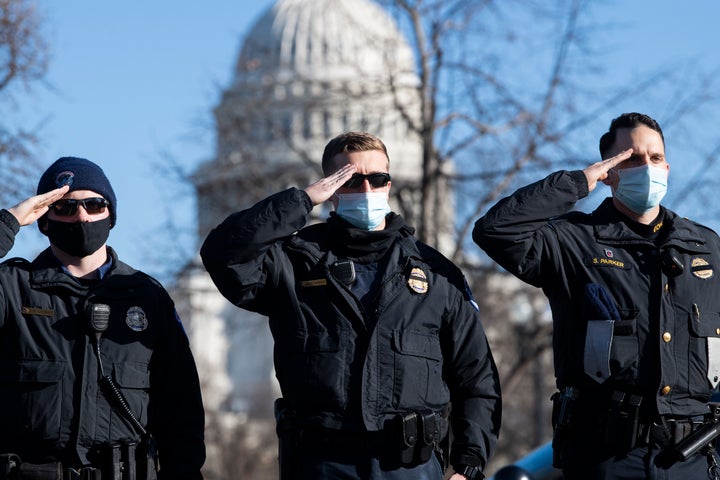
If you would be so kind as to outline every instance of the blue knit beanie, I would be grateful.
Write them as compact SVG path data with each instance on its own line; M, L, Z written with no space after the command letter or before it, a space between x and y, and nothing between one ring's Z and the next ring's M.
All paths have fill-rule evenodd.
M110 203L109 207L111 222L111 229L116 223L116 196L109 181L100 167L87 159L74 157L62 157L54 162L42 175L38 183L37 194L45 193L65 185L70 185L70 191L81 190L91 190L101 195Z

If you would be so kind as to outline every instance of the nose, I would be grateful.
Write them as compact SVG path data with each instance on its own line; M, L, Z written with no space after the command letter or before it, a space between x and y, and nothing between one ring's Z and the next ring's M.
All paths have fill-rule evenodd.
M79 205L75 216L77 221L82 222L91 222L92 218L88 213L85 208L83 204Z
M364 178L362 183L360 187L358 188L363 192L369 192L373 191L373 187L370 183L368 178Z

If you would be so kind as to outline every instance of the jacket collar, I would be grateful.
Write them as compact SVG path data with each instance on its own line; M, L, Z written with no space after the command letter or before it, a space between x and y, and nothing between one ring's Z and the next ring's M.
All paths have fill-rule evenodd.
M53 254L49 246L35 258L31 264L30 283L33 289L43 289L55 287L69 289L79 293L86 292L88 288L81 284L76 278L65 271L62 264ZM136 271L119 260L116 253L110 246L107 247L108 254L112 261L110 268L105 274L104 279L108 279L115 275L121 274L128 275Z
M646 243L649 241L633 231L628 225L631 220L617 210L612 203L612 198L606 198L592 214L596 238L600 241L612 244L635 243ZM665 244L674 244L690 250L696 250L706 243L702 231L697 224L679 216L674 212L661 206L661 214L664 218L663 223L665 224L663 228L667 228Z

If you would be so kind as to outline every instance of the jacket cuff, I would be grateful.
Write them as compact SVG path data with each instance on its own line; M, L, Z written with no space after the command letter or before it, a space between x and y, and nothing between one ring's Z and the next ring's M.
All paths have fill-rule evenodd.
M20 229L20 225L18 221L13 214L6 209L2 209L0 212L0 221L11 230L14 234L18 233Z
M309 196L305 190L301 189L297 189L300 193L301 202L302 202L306 209L308 214L313 208L313 205L311 200Z
M582 170L576 170L568 172L577 188L577 194L578 200L587 197L589 193L588 188L587 178Z

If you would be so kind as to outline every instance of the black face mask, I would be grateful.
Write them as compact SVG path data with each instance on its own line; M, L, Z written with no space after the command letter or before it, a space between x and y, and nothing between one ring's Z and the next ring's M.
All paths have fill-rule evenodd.
M85 257L95 252L104 245L109 235L111 221L110 217L104 219L92 222L63 222L47 219L46 222L47 227L44 233L49 237L51 243L69 255L77 257Z

